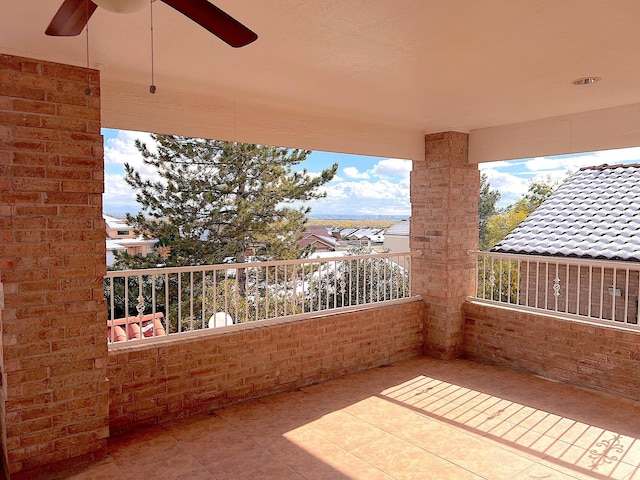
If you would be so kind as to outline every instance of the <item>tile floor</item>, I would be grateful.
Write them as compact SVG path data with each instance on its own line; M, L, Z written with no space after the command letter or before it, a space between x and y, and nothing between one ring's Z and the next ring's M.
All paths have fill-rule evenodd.
M55 479L234 479L315 479L558 479L589 478L640 479L640 404L507 370L460 360L445 362L427 358L417 358L305 388L137 432L109 441L110 455L98 463L48 478Z

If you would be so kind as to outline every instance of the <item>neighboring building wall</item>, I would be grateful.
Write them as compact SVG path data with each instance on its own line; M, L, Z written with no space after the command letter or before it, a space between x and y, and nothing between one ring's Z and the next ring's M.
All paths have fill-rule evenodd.
M135 233L133 228L110 228L106 227L106 234L109 239L117 239L130 238L132 239L138 237Z
M103 277L105 273L105 225L101 215L104 167L103 162L103 140L100 134L100 100L99 75L96 71L0 54L0 280L1 362L2 383L0 405L3 465L12 478L35 478L52 468L69 467L78 461L95 459L105 454L108 434L108 382L106 378L107 347L105 340L106 309L103 296ZM89 85L92 91L91 97L84 93Z
M414 161L411 176L411 193L412 215L410 221L410 243L412 251L420 250L422 255L412 257L412 294L421 295L427 306L427 325L425 331L425 353L443 359L457 358L462 352L464 318L462 308L467 296L475 293L476 258L467 252L478 248L478 209L480 176L477 165L468 164L468 135L455 132L447 132L425 136L425 161Z
M375 367L418 355L422 351L424 306L419 300L403 304L377 307L356 312L330 315L308 319L259 322L248 324L223 332L213 330L194 335L184 334L150 343L133 343L110 351L107 372L110 383L110 426L113 434L130 431L145 425L153 425L266 395L287 391L365 369Z
M472 360L520 370L580 386L591 388L640 401L640 376L637 371L640 358L640 332L570 320L550 315L520 311L510 308L469 302L465 304L464 356Z
M409 251L409 235L393 235L385 234L384 240L383 244L385 249L389 249L390 252L404 252Z

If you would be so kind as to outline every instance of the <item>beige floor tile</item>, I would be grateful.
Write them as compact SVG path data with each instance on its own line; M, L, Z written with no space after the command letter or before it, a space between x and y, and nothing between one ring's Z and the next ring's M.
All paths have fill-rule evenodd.
M576 445L571 445L565 449L548 456L553 459L556 459L564 464L585 472L616 479L623 479L633 471L634 466L627 463L622 460L625 449L625 443L624 439L620 439L618 435L608 432L600 437L593 445L586 449Z
M86 466L81 466L66 472L44 476L39 480L112 480L116 478L125 478L124 473L115 463L112 458L107 458Z
M406 441L389 436L354 450L354 455L396 479L418 480L437 479L474 479L480 478L464 468L455 465Z
M198 436L181 440L179 444L203 465L208 465L236 455L240 455L259 446L256 442L241 432L233 429L226 430L218 430L208 433L202 433Z
M308 480L326 480L355 478L389 480L391 478L379 470L347 452L330 441L308 430L304 430L297 432L292 432L273 444L267 451Z
M345 450L349 451L371 442L375 441L387 435L383 430L373 425L345 412L339 411L321 417L308 425L319 435L329 440Z
M428 358L417 358L385 368L378 368L319 384L143 430L109 441L109 458L46 480L107 478L180 480L269 479L287 480L420 479L456 480L468 478L505 479L602 479L640 480L640 404L499 368L459 360L446 362Z
M266 451L262 450L246 452L246 455L234 456L208 466L208 470L218 480L260 479L261 480L301 480L304 478L284 463Z
M554 469L548 466L538 464L534 464L510 478L510 480L542 480L540 479L549 480L574 480L577 478L586 478L577 473L571 474Z
M458 466L475 473L483 477L488 478L501 479L508 478L524 470L534 464L535 460L528 458L516 449L503 448L483 439L478 439L474 438L460 445L456 448L442 455L443 458Z
M557 438L539 433L534 430L525 428L505 422L484 435L484 438L504 448L511 448L515 450L520 454L524 456L542 458L567 448L568 444Z
M175 480L216 480L216 477L204 467L195 470L187 473L181 474L175 477Z
M624 476L624 480L640 480L640 465L636 465L629 474L625 477Z

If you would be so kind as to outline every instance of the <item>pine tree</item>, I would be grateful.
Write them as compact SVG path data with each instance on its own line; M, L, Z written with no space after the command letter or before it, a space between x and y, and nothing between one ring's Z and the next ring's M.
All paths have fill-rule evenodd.
M338 164L322 171L319 176L310 176L306 169L294 171L294 167L306 159L310 151L214 140L196 139L171 135L153 135L158 153L153 152L143 143L136 141L136 146L141 153L145 164L155 169L162 180L154 182L142 178L139 172L125 163L126 181L136 192L136 199L143 209L136 216L127 215L127 221L140 233L159 240L159 246L170 248L162 250L163 256L145 259L144 264L155 263L170 266L183 266L221 263L225 261L244 262L247 256L275 259L298 258L301 253L298 241L305 225L309 207L294 207L292 203L320 198L325 195L318 189L333 178L337 170ZM143 260L124 255L117 260L117 268L132 268Z

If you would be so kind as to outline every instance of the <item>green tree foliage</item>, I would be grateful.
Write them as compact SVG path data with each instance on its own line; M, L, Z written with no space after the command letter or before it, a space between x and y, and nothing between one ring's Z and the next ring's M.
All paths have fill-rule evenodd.
M125 163L126 181L136 192L136 198L143 210L135 216L127 215L127 222L142 234L159 240L159 245L170 247L164 259L157 254L142 260L125 254L118 257L114 268L128 268L155 265L179 266L221 263L228 259L243 263L247 255L259 258L283 259L300 257L301 252L297 241L304 228L310 207L293 207L292 202L302 202L323 197L319 188L333 178L337 170L337 164L313 177L305 170L294 170L311 152L304 150L292 150L267 146L190 138L172 135L153 135L156 145L156 153L139 141L135 143L143 157L144 163L155 170L161 179L155 182L143 179L137 170Z
M489 217L486 222L486 229L483 237L481 237L481 248L484 250L489 250L498 243L519 224L533 212L559 186L561 182L553 181L549 175L546 179L531 182L527 192L522 198L501 212Z
M481 239L481 250L489 250L497 244L534 211L561 183L553 181L549 176L544 180L531 182L527 192L522 198L503 211L487 218L485 234ZM478 261L478 297L487 299L517 303L518 290L520 275L518 268L518 262L505 260L489 260L479 256ZM481 185L481 198L482 196L482 183Z
M488 239L488 223L491 217L497 214L496 204L500 199L501 195L499 191L491 189L490 186L487 174L483 173L481 174L480 191L480 199L478 204L479 226L479 241L480 249L483 250L487 249L489 244Z
M524 197L518 201L502 213L495 215L488 219L485 238L485 245L487 251L498 243L531 213L530 204Z
M561 185L562 181L555 181L548 175L545 180L533 181L530 183L527 194L524 196L524 200L528 203L529 213L533 212L541 204Z

